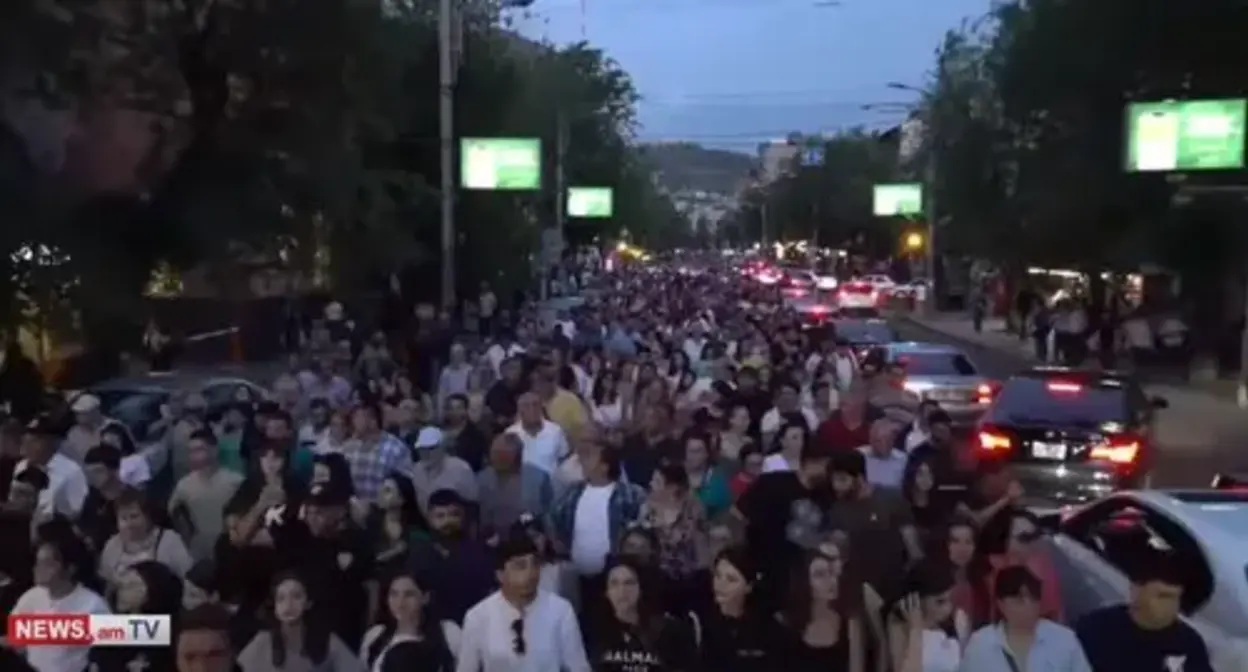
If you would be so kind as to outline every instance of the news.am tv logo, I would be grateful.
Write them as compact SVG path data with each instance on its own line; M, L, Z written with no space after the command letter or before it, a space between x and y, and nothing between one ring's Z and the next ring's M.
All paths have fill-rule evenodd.
M15 614L8 617L6 635L7 643L16 647L55 646L170 646L172 641L172 623L170 615L56 614Z

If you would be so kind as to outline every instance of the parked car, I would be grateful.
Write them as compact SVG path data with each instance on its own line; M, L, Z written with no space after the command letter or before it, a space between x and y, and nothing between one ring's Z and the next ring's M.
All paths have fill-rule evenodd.
M269 395L265 388L252 380L236 376L223 376L218 373L174 372L166 374L152 373L141 376L111 379L82 390L77 394L91 394L100 399L102 412L107 416L124 424L138 443L142 443L156 438L148 436L150 427L161 418L162 409L177 392L201 394L207 402L210 412L220 409L233 401L238 388L245 387L254 399L266 399Z

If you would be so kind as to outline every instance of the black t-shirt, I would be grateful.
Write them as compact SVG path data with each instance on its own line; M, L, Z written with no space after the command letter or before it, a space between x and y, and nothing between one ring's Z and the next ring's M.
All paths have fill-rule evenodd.
M31 539L31 518L27 515L10 511L2 511L0 515L0 548L5 549L0 555L0 613L9 613L22 594L33 585L32 571L34 556L34 551Z
M763 473L738 501L737 509L747 520L746 532L747 546L759 568L763 571L769 584L782 585L792 563L800 554L802 549L815 543L824 525L830 500L830 491L820 488L812 490L805 486L794 471Z
M1084 617L1076 624L1075 630L1094 672L1152 671L1213 672L1207 648L1201 637L1191 626L1179 621L1162 630L1144 630L1133 621L1125 605L1098 609Z
M375 578L375 556L366 534L356 528L347 528L331 538L314 537L301 521L269 528L274 541L279 569L297 570L308 580L313 591L314 604L321 608L338 636L353 649L360 645L367 617L368 601L367 583Z
M719 672L774 672L784 664L784 638L782 628L775 618L761 613L751 613L740 619L729 618L713 611L698 617L698 628L700 632L700 642L697 669Z
M627 625L612 619L596 629L596 635L590 647L591 667L598 672L653 672L684 671L696 668L697 647L692 627L676 618L664 615L657 623L647 623L641 628Z
M96 488L91 488L86 496L78 522L78 527L91 544L97 554L102 550L105 544L117 531L116 511L113 501L106 498Z
M831 528L845 532L849 537L850 562L859 569L861 579L873 586L881 595L888 595L900 584L905 572L907 557L901 530L914 524L910 505L895 491L874 488L867 496L838 500L832 507L828 517Z

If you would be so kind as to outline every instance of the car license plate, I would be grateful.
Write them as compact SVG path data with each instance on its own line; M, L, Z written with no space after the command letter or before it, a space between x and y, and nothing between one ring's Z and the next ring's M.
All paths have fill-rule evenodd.
M932 400L939 401L945 401L949 402L958 401L963 401L968 397L965 393L953 390L934 390L928 395Z
M1032 452L1033 456L1040 459L1063 460L1067 458L1067 445L1060 443L1032 442Z

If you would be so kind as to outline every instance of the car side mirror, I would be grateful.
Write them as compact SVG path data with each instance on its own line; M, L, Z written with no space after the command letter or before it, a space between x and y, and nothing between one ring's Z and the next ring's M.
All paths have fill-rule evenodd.
M1152 407L1155 409L1160 410L1169 408L1169 403L1167 399L1159 396L1156 396L1151 398L1150 402Z

